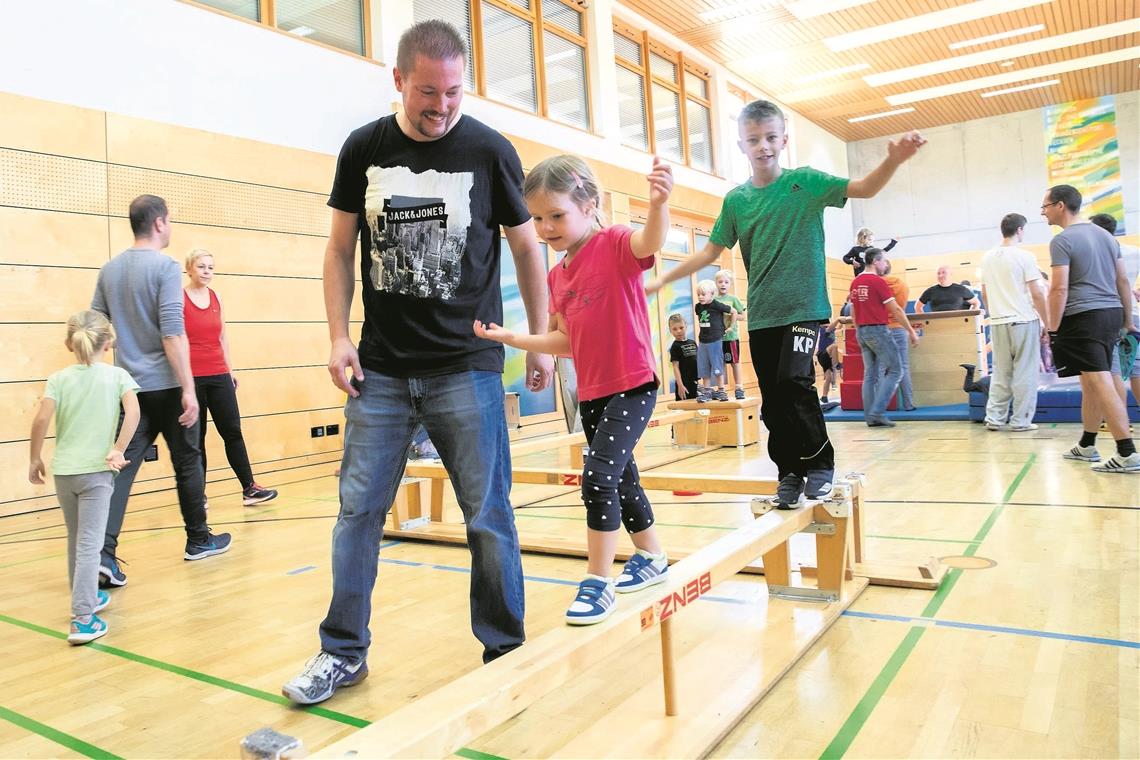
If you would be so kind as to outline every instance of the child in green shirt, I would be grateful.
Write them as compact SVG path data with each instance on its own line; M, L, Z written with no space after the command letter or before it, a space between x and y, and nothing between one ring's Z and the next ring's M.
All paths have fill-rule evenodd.
M139 387L126 371L103 361L104 354L115 338L110 322L99 312L87 310L74 315L68 320L66 344L80 362L51 375L33 423L30 438L29 482L43 484L45 469L41 456L46 431L53 414L57 425L52 468L57 495L68 531L68 567L72 596L72 619L67 641L72 644L83 644L107 634L108 625L95 614L109 604L109 594L98 589L98 571L115 473L128 463L123 454L139 422L140 412L135 392ZM122 423L116 440L115 430L120 418L120 404L123 411Z
M735 386L735 398L742 401L745 397L742 377L739 364L739 320L744 316L745 306L731 291L733 274L730 270L722 269L715 274L715 282L717 290L716 300L732 308L734 313L731 326L727 327L722 343L727 377L729 369Z
M752 166L752 179L728 192L706 247L646 286L648 292L717 262L725 250L739 244L748 279L747 289L749 346L762 397L761 416L769 432L768 453L778 469L780 483L773 501L780 508L794 509L807 499L816 502L830 498L834 473L834 455L814 385L813 358L819 322L832 318L826 284L823 217L825 207L842 207L848 198L871 198L883 188L900 165L913 156L926 141L915 131L888 142L886 159L862 179L847 180L807 167L783 170L778 157L788 142L783 112L773 103L758 99L744 108L738 117L739 145Z

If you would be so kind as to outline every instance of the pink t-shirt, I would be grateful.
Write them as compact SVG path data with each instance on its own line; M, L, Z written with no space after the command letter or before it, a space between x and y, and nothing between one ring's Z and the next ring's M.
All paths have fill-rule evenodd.
M632 252L630 241L633 231L625 225L615 225L598 231L578 252L567 266L561 261L549 272L550 312L561 314L571 342L571 350L577 375L579 400L589 400L628 390L656 380L657 364L652 346L647 302L642 277L643 272L654 265L654 255L639 259Z

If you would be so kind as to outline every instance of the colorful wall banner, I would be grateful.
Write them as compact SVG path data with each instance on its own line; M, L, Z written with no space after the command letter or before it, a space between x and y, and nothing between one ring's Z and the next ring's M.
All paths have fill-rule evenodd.
M1076 187L1083 196L1082 216L1088 217L1098 213L1110 213L1117 221L1117 235L1124 234L1124 209L1114 102L1112 95L1048 106L1044 110L1047 157L1048 186L1067 184Z

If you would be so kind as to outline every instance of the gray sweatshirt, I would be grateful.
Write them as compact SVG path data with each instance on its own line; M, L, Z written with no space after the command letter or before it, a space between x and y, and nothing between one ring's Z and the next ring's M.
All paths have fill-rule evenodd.
M90 308L105 314L111 321L116 331L115 363L130 374L143 392L179 387L179 382L165 355L162 337L185 335L181 275L180 269L173 259L154 249L130 248L117 255L101 268Z

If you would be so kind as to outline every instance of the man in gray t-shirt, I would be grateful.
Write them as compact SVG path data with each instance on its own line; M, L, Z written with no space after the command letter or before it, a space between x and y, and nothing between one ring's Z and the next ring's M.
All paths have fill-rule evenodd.
M164 199L146 194L132 201L129 213L135 244L113 258L100 269L91 307L109 317L116 331L115 362L139 383L140 422L124 456L129 462L115 478L99 572L103 587L123 586L126 582L116 552L131 487L145 454L161 433L169 449L187 538L184 559L195 560L225 552L231 543L229 533L211 535L206 522L204 478L198 439L198 406L189 359L189 347L184 327L182 277L177 262L160 252L170 243L170 218Z
M1105 420L1116 442L1117 454L1091 468L1096 472L1140 474L1140 458L1130 437L1126 408L1117 393L1111 375L1111 359L1124 329L1132 331L1131 296L1118 244L1111 234L1079 217L1082 197L1074 186L1058 185L1048 189L1040 211L1049 223L1063 229L1050 243L1052 272L1049 300L1050 331L1054 360L1060 377L1079 375L1083 399L1082 410L1083 435L1078 443L1063 457L1080 461L1101 462L1095 441L1101 418Z

